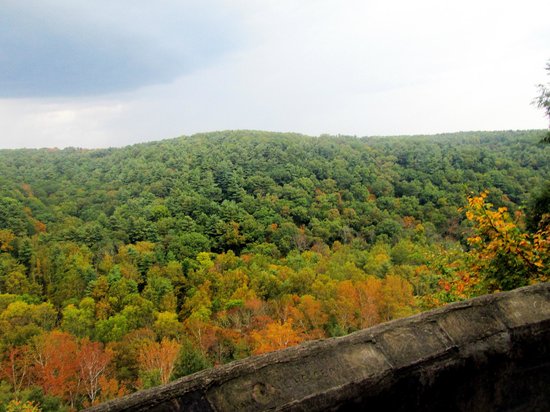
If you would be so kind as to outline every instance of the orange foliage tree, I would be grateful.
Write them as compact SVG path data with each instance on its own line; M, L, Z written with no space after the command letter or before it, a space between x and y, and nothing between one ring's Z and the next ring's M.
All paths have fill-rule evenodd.
M0 378L5 379L11 385L16 396L16 398L21 390L29 380L32 370L32 360L28 346L23 346L19 347L13 347L7 350L7 354L4 360L0 365Z
M91 403L93 405L101 389L100 379L105 373L108 365L112 358L112 352L104 350L102 344L98 342L91 342L88 338L84 338L81 343L79 352L78 353L78 365L80 378L84 386L87 395Z
M74 406L80 387L78 356L78 344L75 337L68 333L55 330L38 336L33 340L33 351L35 370L37 374L37 382L43 389L45 393L51 395L59 397L69 402Z
M343 329L344 333L358 328L357 295L357 290L350 279L338 283L337 288L337 296L334 307L334 314L339 326Z
M370 277L366 279L368 280L356 282L356 298L359 320L358 328L367 328L380 322L380 317L379 310L382 299L382 283L378 278Z
M291 308L292 314L292 318L300 330L304 331L308 339L317 339L325 337L325 333L323 329L329 318L327 313L324 313L321 302L311 295L305 295L301 297L297 306Z
M209 321L206 321L193 316L186 319L183 323L185 331L192 341L194 346L201 350L201 352L205 355L216 345L216 332L219 327Z
M414 313L415 307L412 285L405 279L396 275L388 275L383 282L381 291L382 293L382 297L380 305L380 311L381 319L385 321L397 318L408 316Z
M104 375L101 375L98 380L98 383L100 387L99 402L104 402L115 398L124 396L128 393L127 389L125 385L120 383L116 378L109 378Z
M298 344L304 340L303 336L293 329L293 323L291 319L283 323L279 321L270 322L263 330L252 332L251 336L254 342L255 348L253 352L255 354L259 354L282 349Z
M161 383L164 384L168 383L173 371L176 359L178 355L181 345L176 341L165 337L159 342L151 341L144 343L139 352L138 359L142 370L149 372L158 371L160 376Z

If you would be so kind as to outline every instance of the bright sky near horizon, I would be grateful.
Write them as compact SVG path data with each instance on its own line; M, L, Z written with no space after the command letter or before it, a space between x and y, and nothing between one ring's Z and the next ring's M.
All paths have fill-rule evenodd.
M389 135L452 132L464 130L498 130L547 128L544 112L529 104L537 94L536 84L549 82L543 67L550 58L549 0L469 0L446 2L439 0L184 0L161 0L153 2L141 0L0 0L0 148L37 147L113 147L215 130L248 129L297 132L307 134Z

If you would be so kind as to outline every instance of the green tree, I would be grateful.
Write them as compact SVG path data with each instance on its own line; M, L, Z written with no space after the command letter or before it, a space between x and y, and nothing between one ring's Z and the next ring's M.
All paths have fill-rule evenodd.
M123 314L117 314L112 316L107 319L98 321L96 325L96 333L97 339L105 343L108 342L118 341L129 331L128 320Z
M29 228L29 222L21 204L15 199L7 197L0 197L0 229L8 229L17 235L26 235Z
M547 85L541 84L538 85L539 92L538 96L534 99L533 103L539 108L543 109L549 121L550 121L550 83L545 84ZM546 143L550 143L550 132L548 132L542 141ZM546 70L548 75L550 75L550 62L548 62L546 66Z
M61 328L66 331L80 338L92 336L95 322L95 303L93 299L88 296L80 301L78 307L72 304L70 304L63 309L62 316Z
M176 379L208 368L213 365L208 359L201 351L201 350L193 346L193 345L188 339L184 339L175 364L173 374L174 379Z
M546 220L550 219L550 181L547 181L540 190L532 195L529 201L526 212L526 219L527 229L533 233L537 231L540 227L544 225Z

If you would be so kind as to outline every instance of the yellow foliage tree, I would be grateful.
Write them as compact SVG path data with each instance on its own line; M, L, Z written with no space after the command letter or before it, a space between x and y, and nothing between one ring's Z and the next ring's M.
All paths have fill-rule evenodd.
M550 224L542 225L535 234L528 233L522 227L522 216L520 212L516 213L513 219L506 206L495 209L492 204L486 201L488 193L484 192L477 196L468 197L468 205L465 210L467 219L473 223L473 234L467 239L471 248L470 252L471 268L473 272L480 277L487 291L508 290L534 282L548 280L550 273L549 267L550 259Z

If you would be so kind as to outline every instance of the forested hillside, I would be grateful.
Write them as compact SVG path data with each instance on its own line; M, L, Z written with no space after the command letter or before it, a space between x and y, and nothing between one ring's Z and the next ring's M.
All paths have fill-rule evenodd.
M336 336L471 296L547 280L550 273L550 228L548 219L550 192L550 146L538 143L545 132L477 132L430 136L364 138L325 136L318 137L250 131L209 133L116 149L87 150L83 149L0 150L0 405L57 410L77 409L236 359L293 345L308 339Z

